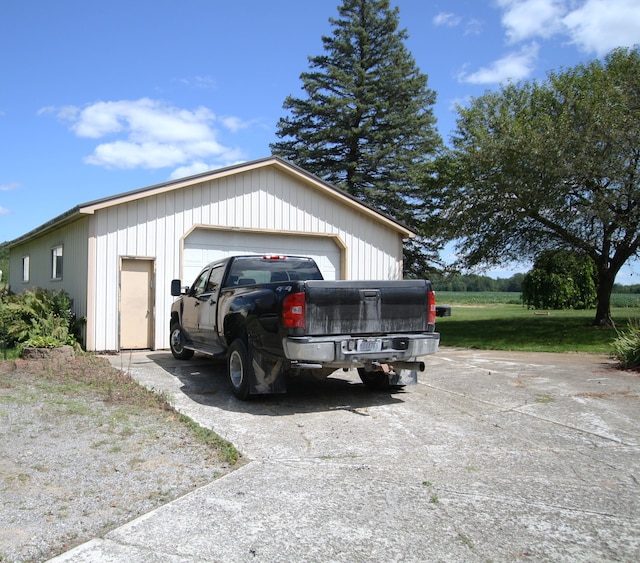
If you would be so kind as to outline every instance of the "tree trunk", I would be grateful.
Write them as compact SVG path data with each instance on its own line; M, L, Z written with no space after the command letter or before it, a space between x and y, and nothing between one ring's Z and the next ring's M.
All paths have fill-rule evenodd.
M610 305L612 292L616 274L609 269L603 271L599 271L598 279L597 298L597 306L595 319L593 324L596 326L600 326L605 327L614 325L611 315L611 309Z

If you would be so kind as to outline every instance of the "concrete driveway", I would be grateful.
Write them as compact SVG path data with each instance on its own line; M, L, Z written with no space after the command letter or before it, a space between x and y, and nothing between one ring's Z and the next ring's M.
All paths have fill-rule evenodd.
M258 398L243 404L234 399L227 388L223 365L201 357L179 363L166 351L127 354L111 357L112 364L132 374L139 382L172 395L177 409L235 444L250 462L236 471L157 510L53 560L57 562L345 561L639 561L640 553L640 375L615 370L608 358L571 354L530 354L444 349L427 360L427 371L419 376L419 383L400 390L373 393L362 386L355 373L338 373L325 381L297 380L286 395Z

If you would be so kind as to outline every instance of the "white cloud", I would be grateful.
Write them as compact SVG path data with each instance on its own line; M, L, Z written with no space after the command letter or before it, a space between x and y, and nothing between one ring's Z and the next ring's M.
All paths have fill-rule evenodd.
M512 44L536 37L546 39L556 36L563 37L583 51L601 56L616 47L622 46L631 47L640 42L640 2L636 0L496 0L498 6L503 9L502 23L506 31L507 41Z
M469 19L465 25L465 30L464 34L468 36L469 35L478 35L482 32L484 25L484 21L477 19Z
M501 21L505 31L507 43L512 45L536 38L544 39L561 38L585 52L603 56L616 47L631 47L640 44L640 0L495 0L497 6L503 11ZM533 71L538 57L539 46L538 42L531 42L516 52L512 52L498 60L474 72L469 72L466 68L458 74L458 81L476 84L494 84L510 80L526 79Z
M191 110L176 107L157 100L143 98L138 100L104 101L94 103L83 108L69 106L58 108L43 108L39 113L54 113L62 120L70 123L71 130L79 137L91 139L113 138L96 146L92 154L85 158L86 163L109 168L153 168L176 167L183 169L198 169L204 159L215 162L208 168L224 165L244 157L241 150L225 146L218 141L219 132L214 125L219 124L233 131L245 126L242 120L229 116L219 119L209 108L201 107Z
M603 56L616 47L632 47L640 42L640 2L636 0L587 0L583 6L567 14L562 20L571 38L571 42L586 52L594 52L598 56Z
M436 27L445 27L454 28L459 26L464 23L464 35L477 35L481 33L484 23L482 20L473 18L465 21L462 17L454 13L444 12L439 12L432 20L432 24Z
M22 185L17 182L8 182L10 183L0 184L0 192L8 192L20 188ZM0 216L10 215L11 211L7 208L0 206Z
M176 179L194 175L209 171L220 167L220 164L212 164L199 161L198 162L194 162L188 166L179 167L173 171L170 177L172 179ZM239 151L237 160L232 160L225 163L226 167L244 162L244 158L242 158L242 155Z
M219 119L220 123L224 125L227 129L234 133L241 130L245 129L255 124L255 121L247 121L237 117L231 116L221 116Z
M189 166L183 166L179 167L172 172L170 179L176 179L194 175L205 172L212 169L212 166L204 162L199 161L191 163Z
M199 139L211 137L212 132L209 125L215 120L215 114L206 108L198 108L194 111L177 108L146 98L134 101L97 102L73 114L69 108L64 108L65 114L58 114L62 117L73 120L72 129L79 137L98 138L125 131L133 138L140 141L151 140L151 139L169 142L190 139Z
M498 0L498 5L505 9L502 19L502 23L506 30L507 39L509 43L515 43L535 37L549 38L563 29L561 19L566 12L566 0Z
M175 78L174 81L184 85L188 87L196 89L209 90L217 90L217 82L212 77L208 76L201 76L199 75L194 77L188 78Z
M434 17L432 21L434 26L439 26L454 27L458 26L461 22L461 18L455 14L451 13L440 12Z
M493 63L489 67L484 67L472 73L467 73L464 69L458 76L458 81L475 84L495 84L511 80L516 81L528 77L533 70L535 61L536 61L539 47L537 43L533 43L523 47L517 52L511 53Z
M21 184L17 182L11 182L4 184L0 184L0 191L6 191L4 192L12 191L21 187Z

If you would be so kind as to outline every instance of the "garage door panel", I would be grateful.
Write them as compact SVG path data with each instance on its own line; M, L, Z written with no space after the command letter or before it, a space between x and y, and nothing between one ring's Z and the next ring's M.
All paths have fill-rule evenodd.
M240 254L258 255L267 254L298 255L312 257L317 263L325 279L340 279L341 252L332 237L307 235L255 233L232 231L212 231L204 229L197 229L187 237L184 244L183 267L183 279L185 284L190 284L198 274L204 265L218 259Z

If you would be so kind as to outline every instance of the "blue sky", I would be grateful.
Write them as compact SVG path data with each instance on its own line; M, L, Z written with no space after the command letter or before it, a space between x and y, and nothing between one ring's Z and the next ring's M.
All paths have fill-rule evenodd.
M0 242L18 237L78 204L218 167L268 156L286 95L302 96L300 74L308 69L307 57L323 53L321 36L331 34L330 17L337 17L340 0L101 0L0 0ZM544 79L549 72L604 56L614 47L640 44L640 0L390 0L400 11L400 25L409 32L407 46L437 95L436 114L440 134L446 141L455 126L455 106L508 80ZM625 267L617 281L638 284L640 263ZM494 270L491 275L510 276L510 270Z

